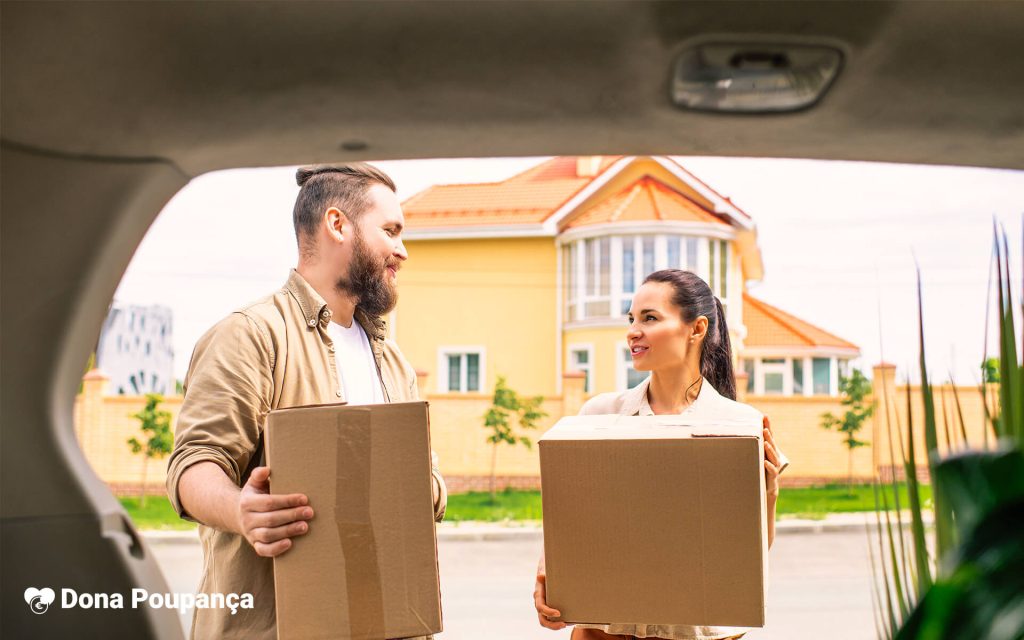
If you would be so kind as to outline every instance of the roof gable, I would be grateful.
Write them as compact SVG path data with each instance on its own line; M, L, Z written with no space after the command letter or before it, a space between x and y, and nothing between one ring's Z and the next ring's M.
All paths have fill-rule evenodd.
M744 340L744 347L820 347L859 350L858 346L773 306L744 293L743 321L747 329L747 334Z
M559 228L560 232L589 225L604 223L662 221L691 222L729 226L723 219L697 202L648 174L642 176L613 195L602 201L585 208L578 209L575 213L565 219Z

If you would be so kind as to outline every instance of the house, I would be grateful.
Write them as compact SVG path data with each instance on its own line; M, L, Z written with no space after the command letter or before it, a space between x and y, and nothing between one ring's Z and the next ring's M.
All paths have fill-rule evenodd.
M496 184L438 184L408 199L403 205L407 223L406 244L411 258L401 271L400 304L392 318L394 334L408 358L427 380L426 390L439 397L461 394L489 394L498 376L504 376L512 388L526 395L561 395L564 372L582 371L586 394L627 389L647 375L633 370L625 339L626 317L631 299L646 274L667 267L688 269L702 276L723 303L739 372L746 372L745 390L754 395L837 396L839 376L859 353L857 346L748 294L747 287L763 278L764 268L754 219L671 158L654 156L583 156L553 158Z

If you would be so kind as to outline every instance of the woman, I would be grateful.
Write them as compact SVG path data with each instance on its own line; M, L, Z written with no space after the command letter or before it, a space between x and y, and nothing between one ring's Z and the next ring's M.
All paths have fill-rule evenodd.
M580 415L616 414L627 415L699 414L708 411L730 415L761 415L749 406L735 402L735 387L730 340L721 304L704 281L690 272L671 269L655 272L648 276L635 295L628 315L629 327L627 338L636 371L651 371L650 377L635 388L622 393L605 393L591 399L581 408ZM700 627L685 625L579 625L572 631L572 640L606 640L612 638L663 638L673 640L721 640L741 637L745 629ZM778 474L788 463L775 445L768 420L763 418L763 430L769 547L774 540ZM546 604L544 557L539 564L535 594L535 605L541 626L551 629L563 629L567 624L556 620L561 613Z

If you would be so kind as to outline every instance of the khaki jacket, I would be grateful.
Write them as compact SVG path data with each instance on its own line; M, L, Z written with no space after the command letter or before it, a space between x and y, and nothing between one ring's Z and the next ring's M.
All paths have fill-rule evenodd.
M180 517L192 520L182 507L177 488L183 472L192 465L206 460L218 464L232 481L241 487L262 457L261 435L268 412L275 409L304 405L338 403L345 400L335 362L334 347L326 329L332 317L324 299L294 270L281 290L230 315L207 332L196 345L185 382L185 397L177 422L174 450L168 462L167 492ZM204 571L198 593L253 594L254 609L239 609L233 616L230 609L195 609L192 628L192 638L276 640L276 622L272 559L257 556L245 537L200 525L199 534L204 554ZM387 403L412 401L418 398L415 372L386 334L385 321L368 317L357 308L356 318L368 335ZM436 520L442 519L446 503L444 483L435 467L440 499L434 506Z

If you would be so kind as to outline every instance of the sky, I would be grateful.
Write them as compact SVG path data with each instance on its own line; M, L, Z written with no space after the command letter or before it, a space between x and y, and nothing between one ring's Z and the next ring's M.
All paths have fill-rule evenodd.
M1024 172L954 167L775 159L678 157L682 165L749 214L756 223L765 269L763 281L749 285L751 294L858 345L863 356L853 364L867 371L881 359L898 365L898 376L917 380L918 328L915 264L920 266L924 306L926 347L932 380L976 384L984 347L986 293L989 274L994 220L1004 226L1009 236L1017 295L1020 288ZM183 379L194 344L209 327L236 308L280 288L297 259L291 213L297 191L293 167L265 169L238 169L199 175L165 206L136 252L115 295L115 303L170 306L174 315L175 376ZM540 162L546 158L386 161L375 163L394 178L402 201L433 184L499 181ZM996 345L993 328L989 337L989 353Z

